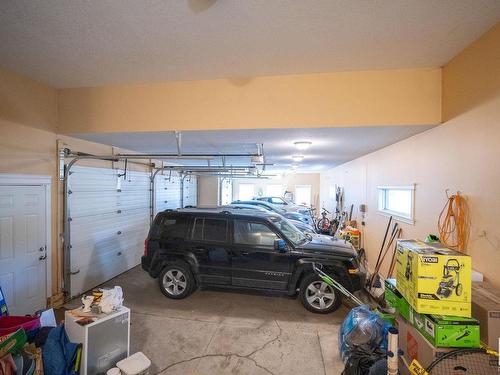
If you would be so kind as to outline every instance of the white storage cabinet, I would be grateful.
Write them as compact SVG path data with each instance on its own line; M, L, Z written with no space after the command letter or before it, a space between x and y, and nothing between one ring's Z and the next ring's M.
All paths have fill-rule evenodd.
M81 318L73 316L68 310L65 314L65 328L71 342L82 343L82 357L80 371L80 375L95 375L106 374L107 370L116 366L117 362L129 356L130 338L130 310L123 306L120 310L109 314L102 314L95 322L82 326L75 322Z

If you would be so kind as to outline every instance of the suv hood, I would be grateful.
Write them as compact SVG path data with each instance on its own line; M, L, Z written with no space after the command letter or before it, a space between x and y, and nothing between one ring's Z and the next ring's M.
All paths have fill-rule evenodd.
M337 255L351 258L358 256L355 250L349 242L342 240L336 239L332 237L324 235L312 235L312 241L298 247L298 249L306 253L319 253L323 255Z

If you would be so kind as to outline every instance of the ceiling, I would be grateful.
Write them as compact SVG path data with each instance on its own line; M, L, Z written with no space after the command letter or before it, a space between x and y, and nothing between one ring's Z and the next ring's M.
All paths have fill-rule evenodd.
M1 0L0 5L0 65L9 68L56 87L72 87L169 80L189 80L246 77L268 75L375 69L434 67L442 66L465 47L500 20L500 0L252 0L239 1L217 0L105 0L100 1L36 0Z
M203 131L186 131L181 133L181 152L189 153L256 153L256 143L263 143L266 162L275 164L266 168L277 173L289 171L293 162L291 156L295 154L301 154L306 157L300 164L297 171L302 172L320 171L346 162L431 128L434 126L373 126L371 127L285 129ZM137 132L133 133L70 134L72 136L90 141L111 145L143 153L177 153L177 147L175 132ZM226 165L249 165L249 158L227 158ZM312 145L308 150L300 152L294 146L295 141L311 141ZM175 164L192 165L205 165L206 161L194 160L175 160ZM211 161L211 166L220 165L220 158Z

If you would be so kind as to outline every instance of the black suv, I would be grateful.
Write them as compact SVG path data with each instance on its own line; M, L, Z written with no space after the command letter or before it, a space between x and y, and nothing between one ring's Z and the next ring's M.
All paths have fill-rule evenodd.
M268 213L192 209L160 212L156 217L145 242L144 255L141 260L142 267L152 278L158 278L161 291L169 298L178 299L186 297L199 286L211 286L279 291L294 295L298 291L303 304L308 310L318 313L327 313L337 309L341 302L339 292L325 283L313 272L312 263L322 266L324 270L352 292L361 288L365 273L360 270L356 252L350 244L324 236L303 234L282 216Z

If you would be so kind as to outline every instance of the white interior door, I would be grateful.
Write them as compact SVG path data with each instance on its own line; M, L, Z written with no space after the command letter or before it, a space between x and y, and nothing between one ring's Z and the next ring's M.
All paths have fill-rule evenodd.
M45 308L46 302L46 245L45 186L0 186L0 283L11 315L18 315L31 314L37 310Z

